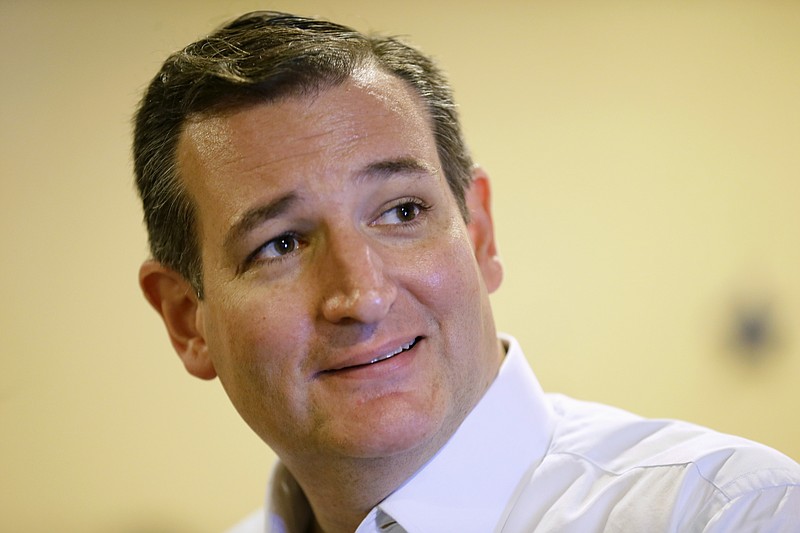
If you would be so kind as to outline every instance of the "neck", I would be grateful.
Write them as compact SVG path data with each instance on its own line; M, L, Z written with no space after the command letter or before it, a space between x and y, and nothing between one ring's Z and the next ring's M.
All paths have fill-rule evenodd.
M339 460L321 460L303 461L293 465L286 465L305 494L314 515L309 531L313 533L351 533L357 529L359 525L371 510L413 475L444 443L432 443L430 451L413 450L396 457L375 459Z

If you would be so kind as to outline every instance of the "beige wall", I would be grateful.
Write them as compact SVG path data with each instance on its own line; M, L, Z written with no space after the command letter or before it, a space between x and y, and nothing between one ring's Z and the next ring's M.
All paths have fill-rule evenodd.
M546 388L611 403L652 416L679 417L762 440L800 459L800 338L800 4L794 1L602 2L542 1L468 2L274 1L270 7L335 18L362 28L409 35L449 69L476 157L494 176L496 219L507 270L506 283L494 300L500 327L519 336ZM167 53L236 13L265 3L237 1L145 2L0 0L1 117L0 142L0 228L4 250L0 270L0 487L0 529L11 531L216 532L259 504L271 455L230 408L218 384L190 379L173 354L160 324L138 293L136 271L147 250L129 164L129 118L140 91ZM733 347L735 305L756 306L763 300L771 304L773 335L767 348L748 358Z

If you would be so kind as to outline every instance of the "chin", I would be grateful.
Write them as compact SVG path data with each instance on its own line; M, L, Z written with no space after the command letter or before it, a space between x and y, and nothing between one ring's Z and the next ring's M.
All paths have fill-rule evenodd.
M350 427L346 430L343 445L345 454L362 459L400 458L407 454L419 459L421 464L427 461L450 437L457 427L461 420L451 420L445 409L430 407L420 411L412 411L396 408L384 413L373 422Z

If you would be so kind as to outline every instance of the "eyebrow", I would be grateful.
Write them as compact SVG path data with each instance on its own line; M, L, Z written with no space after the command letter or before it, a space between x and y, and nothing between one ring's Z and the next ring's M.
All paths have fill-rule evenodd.
M298 200L298 196L294 193L290 193L264 205L258 206L245 212L239 219L227 232L224 241L224 248L229 249L233 246L235 242L262 223L266 221L277 217L286 212Z
M261 224L271 219L279 217L286 212L299 200L300 196L293 191L264 205L257 206L245 212L226 233L223 245L226 249L232 248L236 242L249 232ZM438 172L436 168L418 159L411 157L400 157L400 158L384 160L371 163L356 173L356 181L364 181L374 179L388 179L408 175L432 175Z
M363 170L358 173L358 179L373 178L390 178L398 175L415 174L427 174L431 175L436 173L438 169L422 161L412 157L402 157L400 158L380 161L369 164Z

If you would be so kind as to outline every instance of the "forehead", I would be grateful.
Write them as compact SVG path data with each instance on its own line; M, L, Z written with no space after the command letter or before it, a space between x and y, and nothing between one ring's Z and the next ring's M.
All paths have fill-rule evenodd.
M211 116L197 117L187 123L179 141L177 157L180 176L188 193L196 205L201 230L213 220L215 230L231 225L248 204L260 202L290 189L301 190L313 188L319 192L327 185L332 188L340 186L341 180L372 164L395 159L412 158L432 167L440 167L430 120L423 101L404 81L376 69L364 69L340 84L313 94L289 96L277 100Z
M270 163L270 155L274 155L274 163L284 163L286 158L302 159L313 151L322 152L328 149L341 151L367 140L369 136L397 134L404 142L419 143L431 140L431 124L423 101L404 81L378 70L370 68L359 71L342 83L309 95L290 95L269 103L259 104L208 116L198 116L187 121L178 144L178 158L182 177L190 182L197 172L189 172L191 164L193 170L214 171L255 150L260 153L262 163Z

